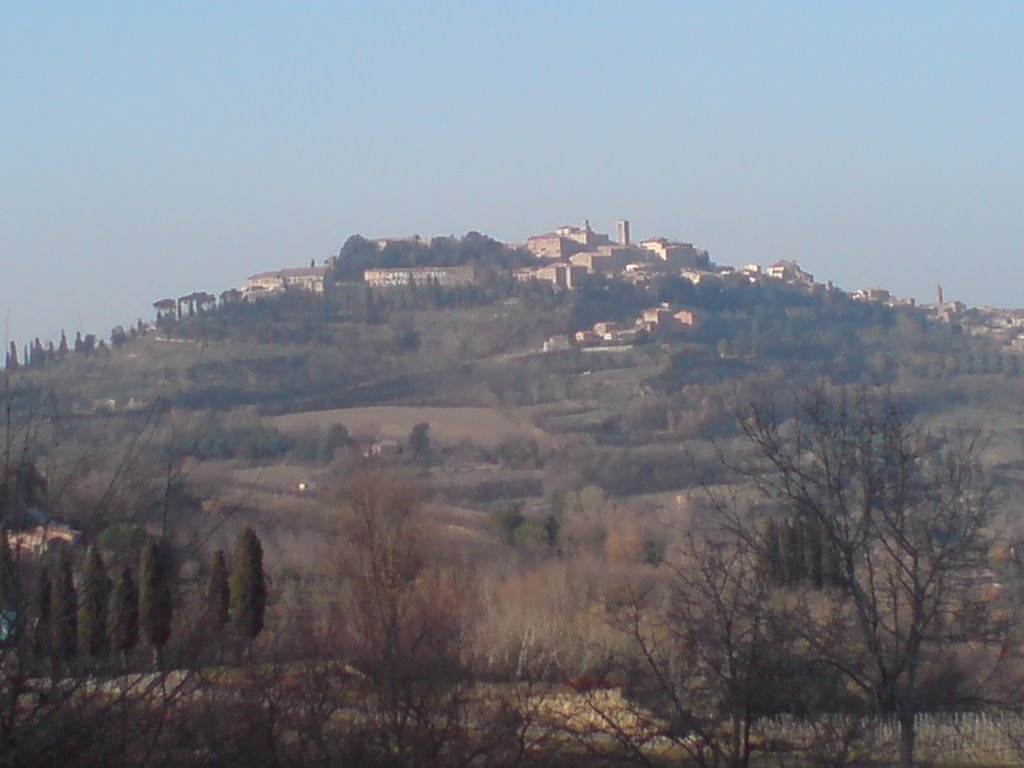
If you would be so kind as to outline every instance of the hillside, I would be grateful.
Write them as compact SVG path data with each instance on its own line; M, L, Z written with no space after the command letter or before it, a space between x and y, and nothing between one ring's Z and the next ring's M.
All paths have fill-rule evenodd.
M1024 488L1024 385L1011 317L963 309L939 319L935 309L851 296L828 286L714 268L581 277L571 288L556 285L568 266L523 275L501 263L458 268L473 284L441 286L437 278L385 287L338 281L323 292L285 288L254 299L203 294L158 302L157 322L51 351L34 344L26 365L8 367L2 510L11 534L33 547L17 566L23 579L44 578L55 567L86 594L88 563L100 556L125 578L158 538L172 555L174 630L164 654L169 678L188 682L180 711L227 728L243 715L230 714L234 702L296 719L275 737L292 746L300 733L361 753L384 700L373 680L392 685L392 647L400 656L402 694L392 707L449 750L477 743L498 765L617 764L624 746L640 765L728 748L740 720L752 726L749 749L802 759L850 744L888 756L901 729L885 718L863 731L863 712L895 712L875 678L877 662L903 664L902 644L859 635L847 612L865 600L884 616L869 626L902 639L905 604L921 596L968 608L965 637L988 642L981 616L997 618L999 643L1018 637L1006 619L1021 605L1024 530L1016 500ZM921 726L921 749L953 749L948 732L966 716L984 726L956 750L1002 756L1012 752L999 728L973 709L977 684L994 697L989 668L1016 681L1015 654L939 636L929 639L912 696ZM216 555L251 533L258 530L268 575L266 622L244 658L235 627L207 627ZM745 699L689 670L723 662L731 641L745 653ZM36 658L37 678L86 682L112 660L91 660L71 678ZM149 648L135 648L122 661L141 680L154 673ZM837 711L850 717L851 734L820 733ZM870 522L870 543L851 542L845 523ZM167 706L142 695L134 724ZM873 581L875 572L896 573L911 562L915 578ZM917 579L920 563L939 562L939 579ZM818 649L856 673L837 676ZM48 602L26 609L42 627ZM869 506L863 517L841 515L861 501ZM50 717L22 729L46 735ZM940 551L921 560L920 540ZM393 269L423 269L414 258Z
M969 424L990 431L998 483L1015 484L1019 480L1007 452L1019 441L1022 380L1019 354L988 336L966 333L963 323L933 320L922 308L861 301L830 287L709 271L699 281L673 273L657 274L643 284L595 274L577 290L564 291L540 281L512 282L498 268L475 287L408 286L380 289L340 282L323 296L291 291L257 301L226 300L182 314L164 313L156 327L133 329L128 339L18 370L9 383L17 421L29 423L50 407L64 437L56 455L85 450L98 431L114 440L128 440L146 425L153 429L151 452L170 451L174 461L217 462L225 480L249 467L291 466L290 477L331 475L334 462L370 453L381 463L409 464L406 439L417 422L429 424L430 456L412 463L442 500L484 511L501 502L541 504L552 494L596 485L612 496L625 497L690 489L702 473L712 472L707 439L727 441L736 433L729 408L760 393L785 397L793 388L819 381L891 388L918 414L939 425ZM658 306L689 313L694 322L664 332L652 327L623 344L589 347L571 340L598 325L626 328ZM42 457L52 452L42 439L31 449ZM330 437L332 424L344 427L344 439Z

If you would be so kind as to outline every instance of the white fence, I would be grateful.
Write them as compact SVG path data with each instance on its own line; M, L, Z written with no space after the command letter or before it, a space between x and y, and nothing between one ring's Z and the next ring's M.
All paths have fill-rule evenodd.
M1024 765L1024 716L1013 714L969 713L929 714L916 715L916 760L924 762L939 762L958 765ZM760 721L756 729L757 739L778 743L781 748L789 746L797 750L820 753L841 750L846 742L851 753L882 761L895 761L898 755L899 741L899 727L895 719L880 719L820 718L805 720L789 717L779 717Z

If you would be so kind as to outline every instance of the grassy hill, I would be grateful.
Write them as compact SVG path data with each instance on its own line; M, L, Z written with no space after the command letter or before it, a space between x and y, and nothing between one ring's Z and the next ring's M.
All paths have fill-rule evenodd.
M557 292L545 284L495 281L485 289L369 291L360 285L339 286L324 297L293 293L256 302L228 302L190 316L164 317L157 329L134 334L122 347L103 346L15 372L9 385L15 423L33 435L31 453L68 475L85 454L96 459L97 437L110 456L134 450L141 464L203 466L203 494L230 495L223 488L245 487L249 473L289 480L234 499L237 507L268 512L302 480L320 489L306 500L330 505L326 491L355 463L368 460L406 468L440 504L486 512L509 502L543 511L552 495L592 486L618 499L685 493L720 473L709 439L727 447L736 435L730 407L764 393L785 397L794 388L817 381L888 386L915 413L937 426L970 425L991 433L991 469L1008 496L1018 490L1022 474L1017 464L1024 386L1016 353L951 324L928 320L921 310L857 302L839 291L728 278L690 282L668 274L642 287L598 278L579 291ZM696 325L618 349L542 351L545 339L589 328L598 321L630 323L646 308L662 304L695 312ZM413 457L405 441L416 423L429 424L430 454Z

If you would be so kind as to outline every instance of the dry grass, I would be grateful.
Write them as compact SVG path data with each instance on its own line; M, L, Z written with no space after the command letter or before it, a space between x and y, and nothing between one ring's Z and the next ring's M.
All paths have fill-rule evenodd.
M493 447L510 438L534 438L539 442L545 438L545 433L532 425L525 416L492 408L414 407L365 407L306 412L269 418L267 422L286 434L296 434L338 423L344 424L352 436L369 439L406 439L414 425L423 421L430 425L430 436L433 441L445 444L455 444L466 441L489 447Z

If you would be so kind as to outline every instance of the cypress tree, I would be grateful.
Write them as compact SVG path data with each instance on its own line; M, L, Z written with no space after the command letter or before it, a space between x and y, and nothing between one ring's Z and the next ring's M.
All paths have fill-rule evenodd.
M46 360L45 350L39 337L36 337L30 349L30 365L34 368L42 367Z
M557 515L553 511L546 516L543 522L543 536L545 544L552 549L556 546L561 527L561 523Z
M139 594L130 569L124 567L115 583L111 594L109 608L109 636L112 647L124 656L137 644L139 636Z
M781 540L782 548L782 558L785 581L790 584L796 584L803 580L807 573L804 560L803 530L796 520L788 519L783 527Z
M0 527L0 610L12 610L18 607L17 593L17 580L16 567L10 547L6 528Z
M409 434L408 441L408 445L410 452L415 460L421 463L427 463L430 457L431 445L429 434L430 428L428 422L420 422L413 426Z
M222 630L229 620L230 600L230 592L225 554L222 549L217 549L213 556L207 584L207 616L211 629L216 632Z
M95 658L107 650L107 615L111 584L101 555L95 547L89 547L81 591L78 621L80 645L83 651Z
M765 576L770 584L779 585L783 583L784 579L781 544L781 531L773 516L769 515L765 520L761 553L762 566Z
M143 549L140 565L138 614L140 631L143 639L154 648L159 662L162 649L170 639L173 613L168 568L163 548L155 539L149 539Z
M823 586L823 559L822 536L820 528L813 523L803 522L805 551L805 561L807 572L807 577L814 588L820 590Z
M266 597L266 587L262 560L263 556L262 547L258 537L251 527L246 526L240 534L237 542L230 581L230 610L231 618L243 636L251 641L257 637L263 628Z
M823 584L831 586L842 586L843 581L841 569L841 563L837 549L833 543L825 541L822 547L822 576Z
M50 579L48 570L45 566L40 569L33 601L33 605L36 621L32 644L33 654L38 658L43 658L48 654L50 647L50 629L52 613Z
M52 611L50 626L51 654L56 663L70 662L74 658L77 648L77 602L70 560L63 556L50 586L50 603Z

